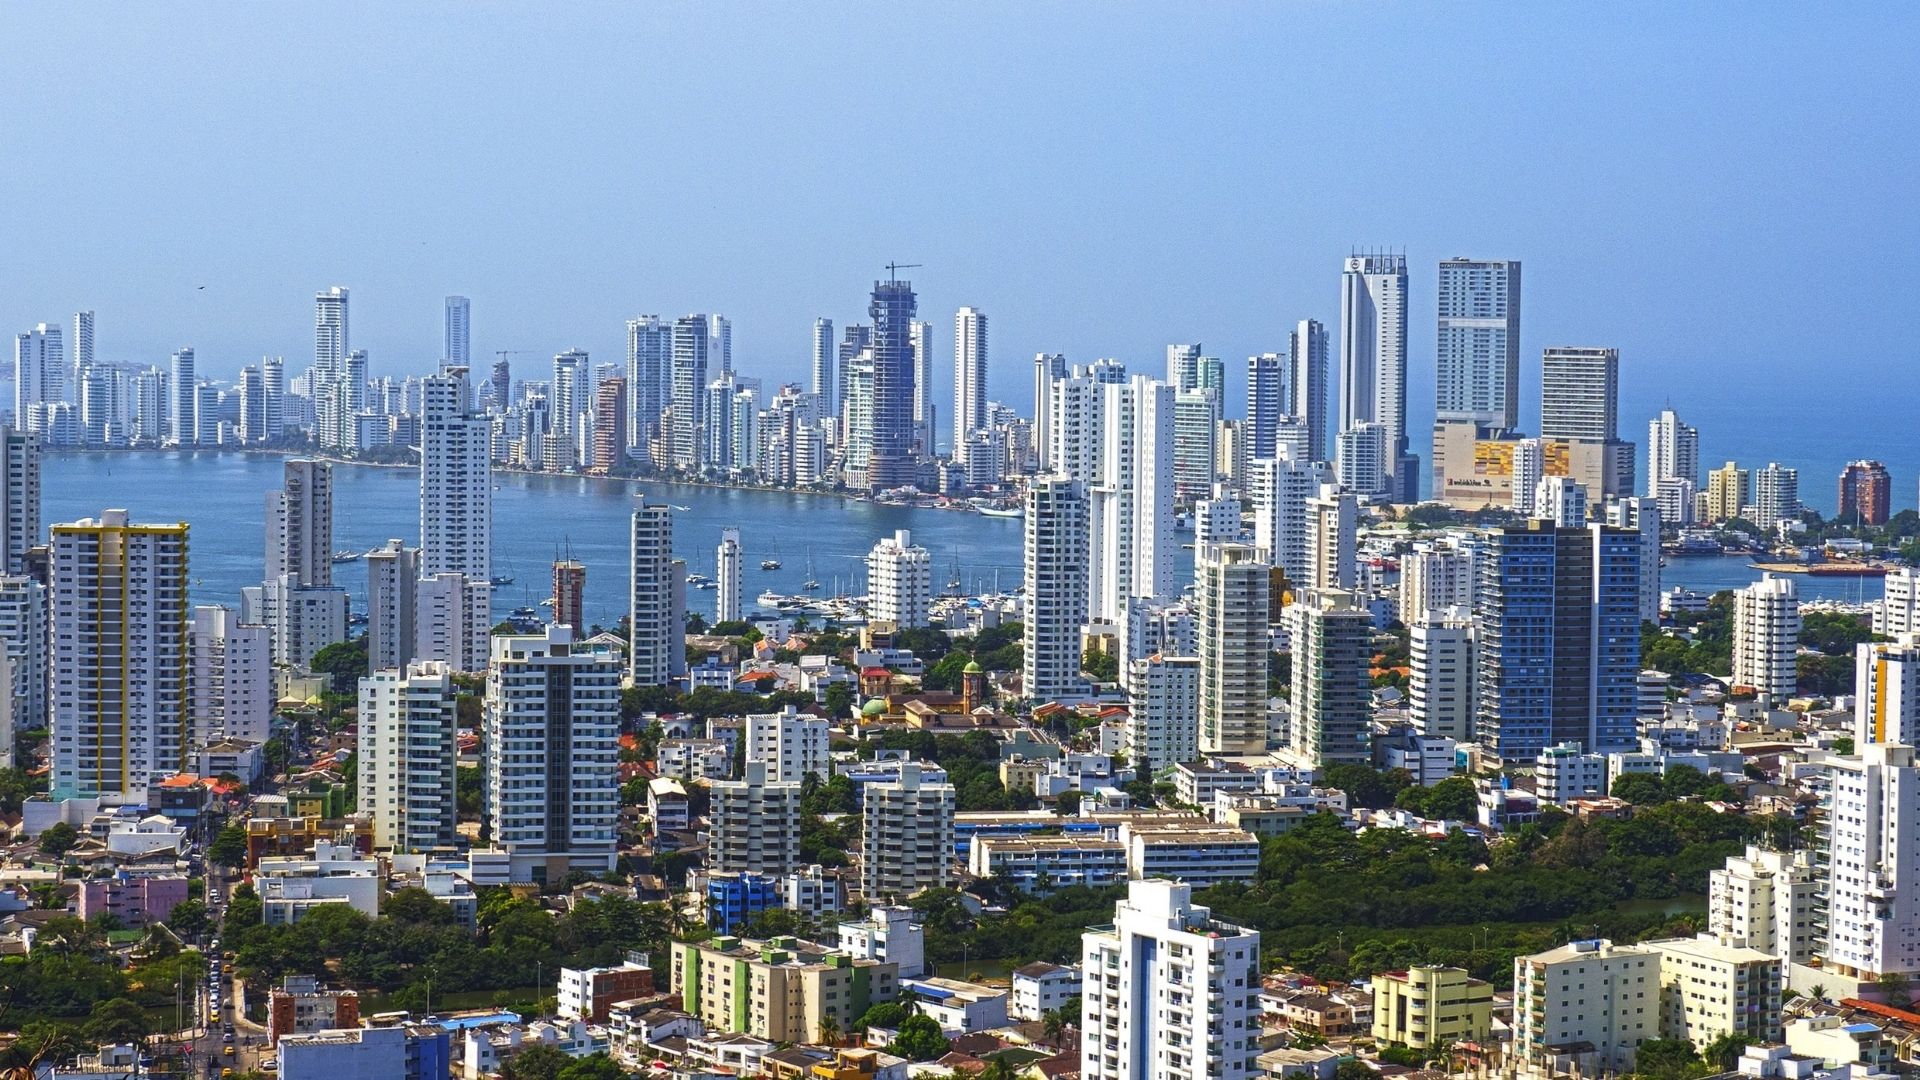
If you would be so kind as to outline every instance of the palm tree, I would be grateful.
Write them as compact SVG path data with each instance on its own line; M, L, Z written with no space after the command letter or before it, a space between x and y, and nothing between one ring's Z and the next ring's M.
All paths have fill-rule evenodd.
M1048 1010L1043 1015L1043 1027L1048 1040L1057 1044L1066 1026L1065 1019L1059 1010Z
M842 1033L840 1026L831 1016L823 1016L820 1020L818 1026L818 1040L820 1044L828 1046L837 1046Z
M1810 988L1809 992L1814 999L1821 1001L1826 1000L1826 987L1822 984L1816 984Z

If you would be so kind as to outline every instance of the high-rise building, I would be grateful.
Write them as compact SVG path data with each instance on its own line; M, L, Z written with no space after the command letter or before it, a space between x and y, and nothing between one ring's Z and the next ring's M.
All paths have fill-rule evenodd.
M1920 745L1920 636L1906 634L1893 641L1862 642L1856 646L1855 683L1855 746L1871 743Z
M647 450L661 432L662 414L673 404L675 328L663 322L658 316L649 315L627 321L627 372L630 414L628 428L629 445L643 461Z
M1739 940L1790 965L1804 965L1812 958L1816 941L1815 908L1820 886L1811 851L1776 852L1749 845L1743 856L1729 856L1723 868L1709 873L1708 932L1722 941Z
M875 281L869 311L872 321L873 409L869 455L866 468L865 487L872 492L916 485L917 473L912 451L914 442L915 360L911 337L917 301L910 282L890 277L887 281Z
M767 764L761 761L745 761L741 779L711 782L711 823L708 846L708 867L715 873L746 873L777 877L798 869L802 784L797 781L779 781L770 776Z
M170 398L169 431L171 442L178 446L192 446L197 442L199 429L198 412L198 382L195 376L195 350L190 347L184 347L172 353L169 383Z
M1274 458L1256 460L1251 464L1254 525L1254 544L1266 552L1271 563L1282 570L1290 582L1302 582L1308 577L1314 549L1307 506L1332 480L1331 470L1321 461Z
M583 639L589 634L583 608L587 572L584 564L570 558L555 560L552 565L552 624L570 627L577 639Z
M420 549L406 547L401 539L389 539L384 545L367 553L364 558L368 573L368 616L367 647L370 671L404 670L416 655Z
M765 763L770 780L799 783L811 775L823 781L830 777L830 724L826 718L800 712L790 705L780 712L748 715L742 734L744 742L743 761Z
M259 368L245 365L240 371L237 384L240 401L238 435L242 443L257 444L265 441L266 411L265 389Z
M1336 764L1367 764L1372 761L1370 672L1372 628L1371 615L1352 592L1337 589L1309 590L1284 610L1292 649L1291 748L1295 759L1316 769Z
M610 475L624 464L629 443L626 429L628 418L628 385L623 377L611 377L601 381L595 391L592 419L592 450L589 466L591 472L597 475Z
M704 395L707 382L709 324L706 315L692 314L675 319L672 332L670 417L672 425L669 443L673 468L685 472L697 472L700 463L701 435L699 423L704 414Z
M491 581L492 482L491 425L487 417L468 411L467 372L460 369L450 369L424 379L421 431L420 499L422 574L458 573L477 581Z
M442 662L463 673L484 673L488 664L491 635L491 583L484 579L475 579L456 573L448 572L420 578L415 587L414 642L413 655L416 660Z
M1848 463L1843 469L1839 477L1836 521L1858 525L1883 525L1890 515L1891 477L1883 463L1872 460L1860 460Z
M274 663L304 669L325 646L347 640L349 599L343 587L305 585L295 575L283 574L242 590L242 620L268 627Z
M1210 388L1196 388L1175 393L1173 446L1175 499L1187 503L1208 496L1216 479L1217 438L1221 403L1218 391Z
M814 321L811 348L812 362L809 389L814 396L821 416L838 416L839 404L838 392L840 384L836 379L835 368L836 352L832 320L817 317Z
M1344 429L1339 433L1336 465L1339 487L1360 499L1372 500L1393 498L1392 449L1390 434L1385 425L1375 422L1363 422Z
M220 739L236 739L262 744L268 739L275 697L269 634L266 627L241 623L237 612L224 606L195 606L188 631L188 710L194 726L189 744L200 747Z
M1428 613L1451 608L1471 609L1474 597L1478 544L1475 536L1450 532L1438 538L1416 541L1401 560L1398 612L1401 621L1410 626L1427 617Z
M971 307L962 307L955 315L955 340L953 450L955 459L963 461L970 436L986 426L986 408L988 393L988 323L986 314Z
M1409 686L1410 720L1421 735L1451 738L1457 743L1466 743L1473 738L1475 695L1473 672L1473 637L1470 610L1464 607L1427 608L1408 623L1410 634Z
M1036 451L1035 471L1042 474L1052 471L1050 426L1053 407L1053 386L1055 382L1066 377L1068 370L1065 356L1057 353L1037 353L1034 364L1034 444Z
M935 453L935 418L937 410L933 395L933 353L930 323L915 319L910 324L909 336L912 352L914 377L913 390L913 441L917 455L931 460Z
M1263 753L1267 748L1267 686L1270 568L1258 548L1243 544L1202 544L1197 556L1199 679L1198 742L1202 753L1219 754Z
M1306 501L1304 509L1305 521L1306 561L1299 577L1288 576L1299 587L1322 590L1352 590L1356 582L1357 504L1353 495L1340 491L1331 484L1321 487L1318 495Z
M1270 458L1276 455L1276 439L1280 422L1287 413L1289 393L1285 380L1289 358L1272 352L1249 357L1246 418L1250 430L1249 457L1253 459Z
M1608 443L1617 439L1619 372L1619 351L1613 348L1551 347L1543 355L1541 437L1549 439L1573 439Z
M1588 499L1585 487L1567 476L1545 476L1537 483L1533 501L1532 516L1551 521L1558 527L1575 528L1583 526L1588 518Z
M1490 261L1455 258L1440 262L1438 277L1438 307L1436 420L1440 422L1471 422L1509 431L1519 423L1519 356L1522 264L1517 260Z
M1195 760L1199 753L1197 720L1200 688L1200 660L1191 656L1164 656L1157 653L1132 660L1128 681L1129 695L1124 748L1130 763L1149 774L1171 766Z
M550 471L562 471L570 469L580 460L578 455L583 415L589 407L588 381L591 363L588 354L578 349L561 352L553 357L549 395L551 432L552 438L545 443L543 466Z
M47 434L36 421L37 406L66 400L67 365L60 326L43 323L15 337L15 378L14 423L22 430L43 437Z
M673 677L675 653L683 657L685 622L675 622L672 597L675 584L684 589L684 575L674 575L672 507L640 500L632 513L631 524L629 674L635 684L645 686L669 685Z
M1589 752L1608 753L1634 746L1639 667L1639 534L1599 525L1564 530L1538 519L1526 524L1489 531L1480 564L1475 613L1476 736L1505 759L1531 759L1550 746L1575 742Z
M1896 567L1883 578L1884 597L1874 608L1872 619L1872 630L1876 635L1892 638L1911 633L1920 633L1920 570L1912 567Z
M510 875L514 882L556 882L575 869L597 874L613 870L617 850L618 796L619 663L613 653L577 642L568 627L548 626L543 636L502 636L494 639L484 704L486 813L492 841L510 854Z
M1083 1005L1080 1076L1085 1080L1246 1080L1259 1074L1255 1061L1260 1052L1260 937L1257 931L1212 919L1210 909L1192 905L1192 885L1165 880L1131 881L1128 897L1117 905L1113 924L1083 933Z
M1641 552L1638 596L1640 621L1657 623L1659 619L1659 600L1661 589L1661 530L1665 519L1658 500L1644 497L1611 498L1605 503L1603 521L1609 526L1636 532L1640 539Z
M265 578L272 579L288 574L307 586L327 586L332 584L333 525L331 464L321 459L289 459L283 465L283 488L266 494L266 527Z
M17 428L0 428L0 568L7 576L24 573L26 553L41 542L41 478L40 445L38 438Z
M314 363L308 377L315 405L316 442L322 447L332 449L347 445L353 412L348 362L350 354L349 294L347 288L336 286L316 294ZM173 434L176 439L182 438L182 432L176 424ZM174 394L180 393L179 379L174 382Z
M16 731L48 728L49 697L47 679L49 671L48 596L46 585L34 575L10 574L0 577L0 644L8 661L7 679L0 685L9 699L8 714Z
M862 894L870 905L889 899L902 901L926 888L946 888L952 876L956 790L949 784L924 780L919 762L903 762L896 780L867 783L864 788L861 875Z
M442 367L457 367L471 369L470 300L463 296L448 296L445 301L445 342Z
M1646 494L1659 497L1662 483L1669 480L1682 480L1695 487L1699 485L1699 437L1697 429L1681 422L1674 410L1669 408L1661 411L1649 424L1647 484Z
M1750 470L1739 468L1735 462L1729 461L1720 468L1710 471L1705 498L1705 515L1708 522L1717 523L1741 516L1753 500Z
M1750 517L1754 524L1770 532L1777 524L1799 518L1801 505L1798 495L1798 480L1797 469L1785 467L1771 461L1767 466L1753 473L1753 505Z
M261 367L264 406L263 415L262 441L273 442L281 438L285 429L287 384L286 380L284 358L277 357L263 357Z
M1081 629L1087 618L1088 506L1085 488L1079 481L1060 475L1037 477L1027 488L1024 519L1025 616L1023 620L1023 693L1033 702L1079 699L1087 690L1081 675Z
M913 545L910 530L897 530L892 537L881 539L871 550L866 559L869 599L869 619L889 621L902 628L929 626L933 584L932 556L924 547Z
M1367 423L1385 424L1390 498L1407 502L1417 501L1417 477L1402 474L1409 465L1406 428L1407 268L1403 254L1354 255L1346 260L1342 283L1341 386L1340 432Z
M78 387L87 371L94 366L95 346L95 312L89 310L75 313L73 317L73 331L71 345L70 386Z
M1095 417L1098 430L1092 474L1076 477L1085 481L1088 500L1087 580L1090 615L1098 619L1118 619L1123 606L1138 597L1157 601L1171 599L1176 593L1173 564L1177 549L1174 531L1177 460L1169 461L1169 448L1178 446L1175 395L1170 385L1136 375L1130 381L1095 383Z
M1761 580L1734 592L1733 638L1731 663L1733 684L1754 688L1764 703L1783 702L1793 696L1797 688L1796 661L1801 623L1797 590L1791 577L1766 573Z
M1323 324L1316 320L1304 319L1299 322L1291 335L1289 356L1290 372L1287 382L1290 393L1290 400L1286 411L1305 424L1305 457L1314 461L1331 460L1328 417L1328 337Z
M1514 957L1515 1016L1513 1050L1519 1061L1538 1069L1562 1047L1584 1044L1589 1047L1581 1071L1587 1074L1631 1071L1637 1046L1660 1035L1660 953L1642 946L1616 945L1607 939L1582 939L1538 954Z
M742 619L742 552L739 529L735 528L722 529L721 540L716 551L716 622L734 622Z
M1920 770L1914 746L1895 744L1858 745L1858 756L1828 756L1825 761L1830 793L1824 815L1824 869L1826 933L1816 952L1821 974L1843 996L1853 996L1860 984L1876 982L1883 976L1910 977L1920 973L1920 853L1908 835L1908 826L1920 816Z
M51 531L51 675L53 770L51 789L55 798L100 796L144 800L149 782L184 770L188 760L190 731L186 677L188 666L188 527L184 524L132 524L126 511L113 509L96 518L54 526Z
M372 815L374 847L397 852L423 852L452 846L457 839L456 756L456 689L448 665L429 661L410 664L403 668L382 668L359 680L359 735L356 785L358 810Z

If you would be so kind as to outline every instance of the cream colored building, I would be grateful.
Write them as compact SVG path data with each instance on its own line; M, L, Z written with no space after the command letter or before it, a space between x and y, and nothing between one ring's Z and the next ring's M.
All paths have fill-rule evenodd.
M1739 943L1723 941L1705 934L1696 937L1645 942L1642 947L1660 955L1661 1011L1660 1034L1668 1039L1686 1038L1700 1049L1721 1036L1740 1034L1753 1043L1776 1042L1781 1039L1780 1012L1783 965L1777 957Z
M1602 1070L1631 1070L1638 1045L1659 1035L1661 956L1653 950L1598 939L1573 942L1545 952L1514 958L1513 1053L1522 1067L1547 1065L1567 1072L1576 1067L1587 1076Z
M824 1031L843 1035L853 1029L854 1021L874 1003L894 1000L898 992L898 965L821 950L788 937L759 942L733 937L720 937L697 943L674 943L671 963L672 991L681 995L685 1011L701 1019L710 1030L741 1033L778 1042L813 1043L821 1041Z
M1419 1048L1486 1039L1492 1032L1492 985L1472 977L1463 968L1429 965L1374 975L1372 982L1374 1001L1372 1034L1376 1042Z

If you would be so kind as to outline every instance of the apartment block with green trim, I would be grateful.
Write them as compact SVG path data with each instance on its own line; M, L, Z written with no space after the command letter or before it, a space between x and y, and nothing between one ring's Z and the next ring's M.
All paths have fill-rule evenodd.
M762 942L724 936L697 943L676 943L672 946L671 987L683 997L683 1010L700 1018L711 1031L743 1033L778 1042L809 1043L851 1031L854 1021L875 1003L897 999L899 975L897 963L860 959L786 936Z

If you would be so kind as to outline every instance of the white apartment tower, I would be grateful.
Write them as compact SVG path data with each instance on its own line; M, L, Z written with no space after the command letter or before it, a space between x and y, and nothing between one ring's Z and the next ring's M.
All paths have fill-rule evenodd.
M53 764L52 793L55 798L99 796L116 800L145 798L148 782L182 771L190 748L188 675L188 527L184 524L132 524L125 510L109 509L99 518L58 525L52 528L51 673Z
M733 622L742 619L742 552L740 530L736 528L722 529L721 540L716 551L716 622Z
M1309 574L1313 547L1308 506L1332 480L1331 472L1324 462L1276 458L1253 461L1251 482L1254 523L1254 544L1266 552L1272 563L1282 569L1290 582L1304 581Z
M266 533L265 578L269 580L290 574L307 587L332 585L333 524L331 464L323 460L291 459L283 464L283 488L266 495Z
M1463 606L1451 608L1426 608L1410 624L1410 717L1416 730L1425 735L1449 738L1460 744L1473 741L1475 696L1471 607Z
M1553 521L1560 528L1585 528L1588 515L1588 497L1585 487L1567 476L1545 476L1536 484L1532 512L1532 516Z
M368 574L368 643L369 669L376 672L385 669L404 670L416 654L418 594L420 549L406 547L401 539L390 539L382 547L367 553L365 558ZM477 670L463 665L458 670Z
M195 606L188 632L189 675L188 686L190 713L196 728L190 739L199 746L223 738L262 743L268 739L275 697L270 640L266 626L242 624L236 611L223 606Z
M440 662L463 674L486 672L489 660L491 633L491 583L455 573L444 573L420 578L413 586L414 599L412 656L415 660Z
M1547 1064L1556 1048L1576 1043L1590 1044L1600 1069L1630 1072L1639 1043L1660 1036L1661 960L1658 951L1636 946L1618 946L1604 939L1589 939L1514 960L1514 998L1513 1051L1520 1062L1537 1067Z
M470 312L471 304L469 298L462 296L447 296L445 300L445 316L444 320L445 340L442 367L471 368L470 348L471 338Z
M1449 535L1439 539L1416 541L1409 552L1402 557L1398 604L1399 619L1410 626L1427 618L1430 613L1450 608L1472 608L1477 559L1474 546L1461 536Z
M1083 1007L1080 1074L1084 1080L1246 1080L1259 1074L1255 1061L1260 1052L1260 941L1258 932L1212 919L1210 909L1192 905L1192 886L1163 879L1131 882L1128 897L1117 905L1112 926L1088 930L1083 936Z
M1121 382L1098 382L1093 386L1097 434L1091 441L1094 454L1091 474L1075 478L1085 480L1088 500L1088 598L1091 617L1117 620L1124 605L1138 596L1163 601L1176 594L1173 565L1178 548L1174 534L1176 402L1172 387L1143 375Z
M1884 577L1884 598L1875 606L1872 617L1872 629L1877 636L1894 637L1910 633L1920 633L1920 569L1909 567L1897 567Z
M910 531L902 529L879 541L871 550L866 559L869 597L869 619L889 621L902 628L924 627L930 624L930 609L933 593L933 575L932 556L925 548L913 544Z
M1348 590L1354 588L1356 573L1357 529L1357 503L1354 496L1330 485L1321 487L1319 494L1305 503L1306 563L1301 579L1291 579L1298 588Z
M1288 387L1289 395L1288 413L1302 422L1305 428L1305 458L1315 461L1330 461L1328 416L1328 337L1324 326L1316 320L1304 319L1295 326L1290 342Z
M1087 618L1087 502L1084 485L1063 475L1037 477L1027 488L1024 521L1025 612L1023 622L1023 693L1030 701L1076 700L1087 692L1081 674L1082 628Z
M350 355L349 290L337 285L315 295L315 360L307 378L315 406L316 441L321 447L332 449L347 445L348 428L353 424L347 361ZM177 442L191 443L191 435L179 425L177 411L172 433ZM174 389L176 396L181 390L176 377Z
M1792 697L1797 689L1796 658L1802 624L1796 587L1790 577L1766 573L1761 580L1734 593L1732 683L1752 687L1764 702L1780 703Z
M168 428L171 445L192 447L198 440L198 383L195 372L195 350L191 347L184 347L171 354L169 382L169 419Z
M356 791L359 809L372 815L374 845L381 850L419 852L452 846L456 840L456 691L448 665L430 661L410 664L403 669L380 669L359 680L359 751Z
M816 318L813 324L811 347L812 366L809 387L821 416L832 416L838 413L837 381L835 374L836 345L834 340L832 319Z
M10 716L17 731L47 728L49 699L47 688L49 639L48 634L48 595L46 587L33 577L15 574L0 577L0 642L10 662L8 677L2 688L11 702Z
M953 451L955 459L964 462L970 435L986 426L988 355L988 323L986 314L971 307L961 307L956 314L954 340L954 384Z
M1199 756L1197 715L1199 706L1200 666L1199 658L1153 655L1133 660L1129 681L1129 704L1124 749L1132 766L1149 774L1174 765L1195 760Z
M1672 408L1661 411L1649 424L1647 482L1647 495L1660 496L1662 481L1681 480L1697 489L1700 482L1699 434L1696 428L1682 423Z
M1269 612L1270 568L1259 549L1245 544L1204 544L1197 555L1198 632L1199 652L1198 742L1202 754L1258 754L1267 750L1267 667L1269 651Z
M1342 279L1340 365L1341 411L1339 429L1343 433L1365 423L1379 423L1385 426L1385 440L1393 497L1408 501L1405 487L1413 478L1398 476L1397 469L1406 444L1407 270L1403 255L1353 255L1346 260Z
M748 714L744 731L745 746L744 761L765 763L770 781L798 783L811 774L823 782L831 776L829 752L829 721L825 718L799 712L790 704L782 713Z
M1855 746L1872 743L1920 745L1920 635L1905 634L1891 642L1864 642L1856 645L1855 712Z
M1295 759L1319 768L1335 764L1365 764L1371 761L1371 694L1369 672L1371 652L1372 619L1353 593L1339 590L1310 591L1285 610L1292 650L1291 747Z
M1745 942L1751 947L1779 958L1786 965L1805 965L1813 956L1816 944L1815 909L1820 888L1811 851L1780 852L1749 846L1743 856L1729 856L1723 868L1709 872L1708 932L1721 940Z
M1436 422L1471 422L1499 429L1514 429L1519 422L1519 355L1522 264L1517 260L1476 260L1456 257L1439 263L1438 297Z
M1770 462L1766 467L1752 473L1754 505L1750 516L1756 525L1770 531L1780 522L1796 519L1800 515L1801 505L1798 496L1798 470Z
M676 669L674 653L684 653L684 621L676 622L673 599L676 586L685 588L674 568L672 507L640 500L632 514L631 522L629 675L637 685L654 686L670 684Z
M904 900L924 889L946 887L952 876L956 790L949 784L923 781L918 762L905 762L896 781L870 783L865 786L861 876L862 894L870 905L889 899Z
M1392 501L1394 486L1392 441L1387 427L1377 422L1361 422L1341 431L1337 439L1336 468L1339 483L1342 489L1369 501L1385 498Z
M484 705L486 813L493 842L510 853L512 881L556 882L576 868L596 874L613 870L617 851L619 802L617 770L620 668L612 653L577 645L569 628L550 625L543 636L495 637Z
M799 868L799 831L801 812L801 783L772 779L765 761L746 761L741 779L714 781L711 785L711 825L707 859L711 871L722 873L750 873L768 876L784 875Z
M1831 989L1838 980L1876 981L1881 975L1908 976L1920 975L1920 848L1911 835L1911 823L1920 818L1920 770L1913 747L1895 744L1872 744L1859 747L1858 757L1829 756L1825 762L1830 783L1826 821L1826 936L1817 951L1822 973Z
M467 371L450 369L425 378L423 387L422 442L420 473L420 530L422 574L458 573L479 581L491 581L492 467L490 419L468 411Z
M17 428L0 428L0 572L11 576L24 572L26 552L41 542L41 472L39 439Z
M1618 433L1619 352L1616 348L1550 347L1543 354L1541 436L1547 439L1570 439L1597 442L1613 441Z

